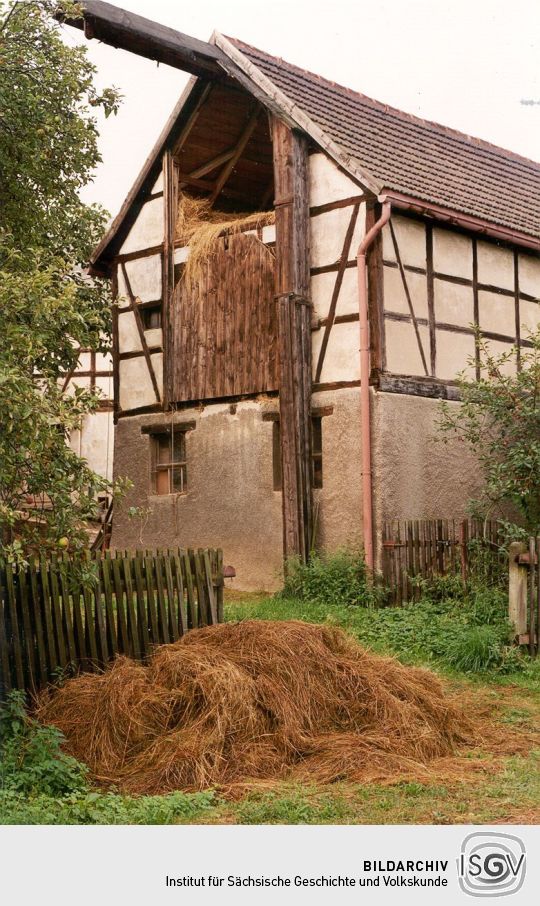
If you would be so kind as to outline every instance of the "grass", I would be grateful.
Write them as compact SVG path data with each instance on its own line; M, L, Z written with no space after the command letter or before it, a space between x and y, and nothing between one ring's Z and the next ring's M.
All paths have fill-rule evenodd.
M277 789L249 793L240 801L232 803L219 803L204 815L203 823L252 824L431 824L538 823L540 815L540 752L526 759L514 757L506 760L501 770L486 779L450 784L426 784L406 782L387 787L378 784L360 785L337 784L323 790L318 787L281 785Z

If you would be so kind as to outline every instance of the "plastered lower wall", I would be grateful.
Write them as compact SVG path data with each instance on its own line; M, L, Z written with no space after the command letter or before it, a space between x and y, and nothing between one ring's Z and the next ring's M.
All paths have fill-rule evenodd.
M201 410L187 409L175 415L175 423L195 421L196 427L186 434L187 491L185 495L158 496L151 493L151 436L141 433L141 427L164 426L164 415L133 416L120 419L116 428L115 475L130 478L134 486L115 511L112 545L117 547L220 546L224 548L225 560L237 569L237 577L233 583L237 588L274 590L280 586L282 570L282 493L273 489L272 422L263 420L263 413L278 413L277 398L266 398L261 401L238 403L236 407L225 404L208 405ZM319 503L318 544L327 550L347 545L357 547L361 542L361 479L359 433L359 391L355 388L314 395L313 406L333 407L333 414L323 417L323 488L314 492ZM127 514L130 507L140 507L149 513L131 520Z
M115 512L112 547L218 546L224 548L225 563L235 566L238 576L235 585L245 589L273 589L279 587L282 565L281 494L273 491L272 446L272 422L261 420L264 410L277 411L277 401L270 399L265 403L253 402L239 403L233 412L228 404L213 404L201 410L187 409L175 415L176 422L195 421L197 426L186 435L187 477L187 494L160 496L150 494L150 435L140 433L143 425L164 425L163 414L121 418L116 426L115 475L130 477L135 486ZM131 505L150 510L147 516L130 520L126 512Z
M400 519L460 518L466 516L467 503L477 492L480 485L479 472L473 457L463 443L453 438L447 445L441 442L437 429L437 422L440 404L437 400L402 394L374 393L373 419L374 511L376 523L379 531L383 520ZM450 402L449 407L458 407L460 403Z
M135 486L115 511L112 547L223 546L226 561L238 570L233 586L245 590L275 590L281 583L282 549L281 492L273 490L272 443L273 422L262 419L264 413L278 413L278 401L274 397L236 404L213 404L198 410L190 408L175 414L175 423L195 421L196 427L186 435L187 494L158 496L151 493L150 468L151 437L140 428L164 426L164 415L144 415L122 418L116 428L115 475L129 477ZM457 440L445 446L435 440L438 401L399 394L372 392L374 484L374 513L379 533L383 520L402 518L458 518L466 513L467 502L478 488L478 474L472 459ZM314 394L313 407L333 410L322 418L323 456L323 489L313 491L318 507L317 547L322 550L362 546L362 524L360 398L358 387ZM129 507L142 507L144 514L131 520L127 514Z

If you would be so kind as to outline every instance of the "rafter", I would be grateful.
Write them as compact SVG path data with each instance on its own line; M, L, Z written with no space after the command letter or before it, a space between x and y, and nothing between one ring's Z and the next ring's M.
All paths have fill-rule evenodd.
M186 175L191 178L198 178L206 175L218 167L227 162L233 157L236 149L233 147L211 159Z
M179 153L186 141L201 112L203 106L211 92L213 87L213 82L207 82L198 98L192 111L182 129L178 138L174 144L174 155Z
M234 153L220 174L214 187L210 200L211 205L213 205L226 183L243 152L256 127L261 110L261 106L257 103L254 108L248 121L240 137Z

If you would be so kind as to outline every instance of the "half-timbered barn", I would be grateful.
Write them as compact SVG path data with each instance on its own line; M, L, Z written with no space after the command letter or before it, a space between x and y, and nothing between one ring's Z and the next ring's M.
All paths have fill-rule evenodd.
M328 550L344 545L364 545L368 563L378 565L382 524L387 518L459 518L478 482L478 473L460 445L442 446L434 438L439 399L459 406L456 377L464 369L479 371L474 329L479 329L496 352L525 347L539 321L540 271L540 165L479 140L400 112L218 33L206 44L104 4L87 0L84 25L87 35L186 70L193 76L114 223L93 256L92 270L110 276L116 291L114 347L115 474L130 477L134 488L114 519L113 546L222 545L242 587L272 587L277 583L284 556L305 556L312 545ZM207 246L183 233L181 214L188 198L201 204L213 226ZM143 520L129 520L127 510L134 505L145 510ZM519 368L519 353L507 366Z

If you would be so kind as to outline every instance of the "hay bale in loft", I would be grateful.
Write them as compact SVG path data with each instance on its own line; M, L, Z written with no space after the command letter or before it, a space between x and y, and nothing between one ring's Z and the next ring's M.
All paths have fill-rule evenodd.
M181 240L188 246L190 251L182 278L192 284L198 283L206 264L211 258L221 237L226 236L242 237L238 240L247 243L260 242L257 236L249 232L245 235L246 231L256 230L275 222L275 210L259 212L225 212L211 207L209 198L198 198L187 193L180 192L175 233L176 238ZM271 250L264 246L270 256Z

